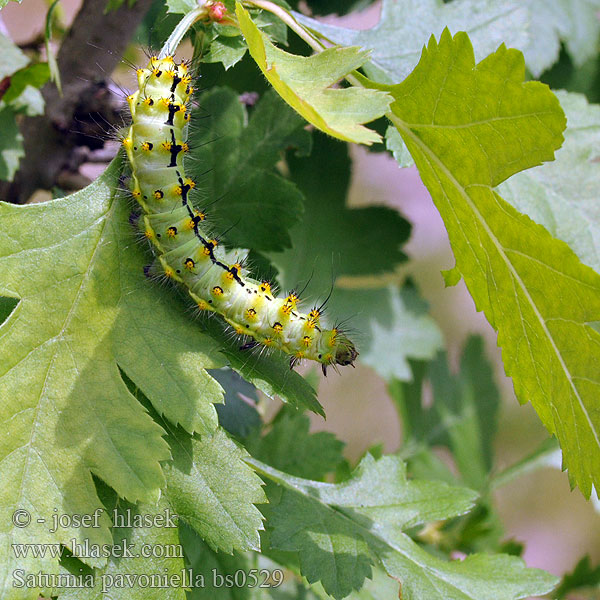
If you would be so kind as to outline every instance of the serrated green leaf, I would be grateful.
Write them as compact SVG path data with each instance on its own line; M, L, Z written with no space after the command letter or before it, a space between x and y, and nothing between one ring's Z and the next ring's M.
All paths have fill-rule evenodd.
M293 246L292 250L268 255L279 271L279 281L284 289L295 288L308 281L307 293L321 302L328 296L334 276L372 276L391 271L406 258L400 247L409 238L410 224L395 211L383 206L371 206L363 208L346 208L346 200L350 179L350 162L347 145L319 134L314 136L314 147L310 158L289 157L288 162L292 176L306 197L305 212L300 223L290 230ZM393 375L402 379L411 379L407 358L432 358L441 345L441 334L414 291L375 287L364 289L346 289L336 285L326 306L326 315L331 323L349 318L349 325L357 334L361 361L372 366L386 379ZM376 244L369 232L376 232Z
M2 131L0 138L0 180L11 181L19 167L20 159L24 157L23 137L15 121L16 113L11 107L0 108L0 131Z
M582 261L600 273L600 209L597 193L600 188L600 169L597 161L600 156L600 106L589 104L583 95L565 92L556 92L562 107L565 111L568 124L563 147L557 152L555 161L515 175L499 186L498 191L505 200L543 226L554 236L568 243Z
M367 543L361 535L360 529L346 523L344 517L326 506L321 506L317 502L307 503L302 495L285 490L276 504L273 498L268 499L273 506L268 514L271 531L270 541L273 548L289 552L297 552L300 560L300 571L310 584L320 582L327 593L337 599L345 597L363 586L365 579L372 576L372 565L375 559Z
M182 573L185 568L182 546L179 539L178 528L170 525L177 520L163 496L157 505L131 505L115 497L109 503L105 495L103 502L109 514L113 517L115 510L118 515L116 525L112 530L112 545L114 549L105 567L93 572L95 586L82 588L73 586L56 590L61 600L104 600L109 597L113 600L149 600L149 588L159 590L160 598L166 600L186 600L185 588L187 581L182 580ZM80 576L81 562L70 559L63 562L62 575L70 574ZM137 519L147 519L146 523L156 523L159 525L127 526ZM122 548L127 548L129 554L122 555ZM151 587L152 577L158 584ZM145 557L143 553L151 553Z
M168 439L174 459L164 467L167 484L165 493L174 512L197 532L212 549L229 553L235 550L260 549L259 531L263 528L261 514L254 505L266 502L260 479L243 460L250 455L238 446L220 428L212 435L203 436L200 440L193 438L181 430L169 429Z
M586 324L600 316L600 277L581 263L568 247L505 202L491 189L515 172L551 159L562 141L565 119L557 100L544 85L537 82L523 83L524 61L520 52L503 47L476 66L468 37L460 32L453 38L446 29L439 44L432 38L417 68L405 82L390 89L395 98L392 120L402 135L445 222L457 264L479 310L483 310L489 322L499 331L498 345L502 346L505 370L512 378L520 402L531 401L545 426L559 438L572 485L578 484L586 498L590 495L592 483L600 484L600 412L598 408L598 365L600 361L600 336Z
M477 493L469 489L449 486L439 482L407 480L405 464L396 456L386 455L376 460L368 453L361 461L349 480L339 484L318 484L314 482L295 482L294 487L312 491L322 502L344 509L347 518L354 512L358 521L375 527L397 532L429 522L456 516L465 513L473 506ZM292 481L289 477L286 480L289 485Z
M385 381L395 377L401 380L410 380L413 376L407 359L432 359L443 344L441 331L427 311L427 304L420 298L416 289L410 286L402 288L391 286L386 288L378 288L363 290L336 290L336 296L332 305L344 314L360 311L351 323L361 333L360 362L372 367Z
M310 157L288 156L288 163L292 177L305 197L305 210L301 221L289 231L293 241L292 250L268 255L280 272L280 282L284 288L296 287L300 282L310 280L309 290L325 297L330 289L333 276L375 275L391 271L407 258L401 249L402 244L408 240L411 225L395 211L385 206L373 206L357 208L347 208L346 201L350 182L351 166L347 145L317 133L314 137L313 150ZM368 232L377 232L377 244L373 243Z
M362 65L368 57L368 53L357 48L331 48L311 57L296 56L285 52L274 46L252 21L239 2L236 6L236 13L250 53L267 79L284 100L308 121L320 130L344 141L368 144L379 141L380 136L362 125L383 115L389 105L389 99L386 94L358 88L334 89L330 87L349 73Z
M296 408L303 407L325 417L324 410L318 401L313 387L301 376L289 368L289 357L279 351L264 359L261 356L242 351L229 341L228 347L221 352L227 357L231 367L245 379L270 398L278 398ZM228 345L225 339L222 344Z
M102 177L80 193L48 203L24 206L0 205L0 294L21 300L0 329L2 374L0 378L0 420L7 428L0 450L0 471L4 512L1 548L7 549L9 542L69 543L83 534L68 529L52 535L39 524L26 530L9 527L11 511L22 507L46 519L56 506L66 513L92 514L98 502L90 476L92 470L127 499L155 501L164 480L158 461L170 457L162 432L124 386L118 366L145 392L159 412L192 430L211 431L217 424L213 403L221 399L222 389L203 369L221 366L220 343L190 327L189 316L174 303L165 301L168 292L148 283L141 267L149 258L136 243L128 221L127 203L114 197L120 165L116 161ZM26 568L55 573L56 560L24 562ZM14 557L2 556L2 583L14 565ZM106 524L90 536L93 543L106 543ZM31 223L44 222L44 228L31 228Z
M248 48L239 28L231 25L222 25L217 22L203 27L197 39L196 52L203 63L222 63L226 70L237 64L244 56ZM287 25L278 17L267 10L252 10L254 24L271 39L287 45ZM226 0L224 4L230 15L235 12L235 0Z
M440 0L384 0L379 23L374 28L365 30L353 30L334 26L311 19L299 14L294 15L300 22L320 33L330 41L347 46L360 46L367 50L372 50L369 63L364 66L365 71L371 79L384 83L395 83L404 79L417 64L423 47L427 42L431 34L438 35L446 27L453 31L466 31L472 39L477 58L482 58L494 50L503 42L510 46L524 47L528 41L527 28L529 18L528 11L518 2L511 0L454 0L448 4Z
M558 60L561 42L564 42L573 62L579 67L588 59L597 54L600 29L600 21L597 16L600 9L600 0L556 0L549 2L542 0L525 0L524 4L530 11L530 40L527 46L517 46L523 49L528 67L536 78Z
M399 582L389 576L380 568L372 568L372 579L367 579L360 590L351 592L346 598L346 600L386 600L397 599L402 600L401 590ZM323 600L329 600L331 597L325 591L320 583L316 583L309 588L319 598Z
M242 36L232 37L219 36L211 42L209 51L202 56L202 62L209 63L222 63L225 69L229 69L240 61L248 50Z
M336 287L327 307L329 313L339 319L348 319L348 324L357 339L358 347L360 352L359 361L370 366L384 379L396 378L405 381L413 379L409 359L431 359L442 346L442 336L438 326L427 312L427 305L419 296L418 292L412 285L402 288L388 286L359 289Z
M336 439L332 433L324 432L309 433L310 421L308 417L298 412L283 408L275 418L268 433L262 437L257 435L246 441L246 448L256 458L280 470L295 476L317 480L322 480L326 474L335 470L339 463L343 460L342 452L344 443Z
M123 199L115 196L119 166L116 162L102 178L75 196L31 207L5 207L2 229L11 232L4 245L2 287L12 295L31 294L34 300L23 305L28 307L16 325L24 330L20 354L36 347L50 330L70 313L69 336L64 333L54 342L65 351L81 343L81 358L87 362L97 355L116 362L147 395L160 413L191 430L210 431L216 427L216 415L212 403L220 401L223 392L220 387L201 367L213 368L222 365L218 361L219 345L198 330L190 332L189 319L165 302L162 291L145 280L142 267L150 258L134 241L134 235L128 223L128 209ZM102 391L101 383L111 370L108 361L105 373L100 369L72 374L83 395L89 395L97 384L93 395L112 396L111 386ZM26 285L22 273L28 270L26 254L31 255L38 276ZM31 236L27 226L29 219L41 219L48 225L36 236ZM69 393L69 385L47 392L65 399ZM32 321L36 311L44 312L43 320ZM96 341L91 335L92 324L98 328ZM18 232L24 228L27 242L20 238ZM46 304L37 296L46 293ZM28 248L27 254L18 250ZM83 289L75 287L80 281Z
M225 392L224 404L216 405L220 425L230 434L240 438L245 438L261 428L262 420L256 406L258 399L256 388L231 369L211 370L210 374L221 384Z
M589 588L600 589L600 564L592 569L590 557L586 555L576 565L572 572L565 575L560 585L553 595L557 600L561 600L573 591L583 588Z
M195 587L188 593L187 600L247 600L254 596L253 590L241 582L251 581L247 574L252 567L248 556L241 554L228 555L221 552L214 552L198 535L192 528L183 524L180 528L180 537L189 567L193 570L194 578L201 578L198 582L205 585ZM264 575L260 573L257 577L258 584L263 583ZM229 577L232 584L226 583L225 577ZM242 585L235 584L237 572L237 582Z
M367 454L350 480L338 485L310 481L292 477L253 460L256 469L279 487L270 491L270 505L265 508L271 545L280 550L299 553L302 574L311 582L320 580L326 592L338 599L361 587L374 561L381 561L388 574L400 581L404 600L509 600L547 593L555 584L557 579L537 569L526 569L521 559L500 555L473 555L462 561L446 562L429 554L414 543L402 530L432 520L439 520L462 514L472 506L476 496L472 491L436 482L407 480L404 465L397 457L387 456L377 461Z
M391 541L391 545L396 551L382 557L383 564L389 575L402 580L403 600L420 600L424 598L435 600L508 600L525 598L547 594L556 586L557 578L541 570L525 567L525 563L519 558L502 554L473 554L463 560L443 561L434 557L405 537L403 540ZM423 566L423 572L419 573L420 577L415 577L413 567L415 563Z
M274 167L284 149L295 142L309 148L308 133L302 130L303 121L272 93L265 95L257 105L248 124L244 108L234 91L226 88L216 88L200 97L201 111L196 111L196 117L209 116L190 137L193 161L185 165L191 175L196 177L202 196L219 201L208 207L211 219L223 230L228 229L227 239L232 245L262 250L280 249L291 245L287 230L299 219L302 212L302 196L293 184L275 171Z
M191 583L191 598L201 598L221 587L230 593L231 585L212 585L216 576L227 574L228 567L245 568L247 560L240 562L240 556L228 557L223 553L259 547L258 529L262 529L262 516L253 504L265 502L261 480L243 460L248 455L231 441L220 428L213 436L197 440L180 429L175 430L155 414L162 426L169 431L168 441L173 450L173 459L165 468L167 485L157 506L133 506L125 503L100 484L103 504L112 516L115 507L122 516L123 529L113 528L113 542L118 549L104 568L95 571L96 586L89 590L63 590L59 597L87 600L99 600L109 594L111 598L147 599L149 586L143 584L146 577L172 577L161 589L160 596L172 600L187 598L184 589ZM157 521L146 521L144 525L129 527L128 520L134 521L138 514ZM121 556L119 551L124 539L134 556ZM74 563L69 570L76 574L82 563ZM138 554L150 551L152 555L147 558ZM204 542L219 553L215 555ZM187 560L184 568L183 551ZM234 593L234 598L245 597Z

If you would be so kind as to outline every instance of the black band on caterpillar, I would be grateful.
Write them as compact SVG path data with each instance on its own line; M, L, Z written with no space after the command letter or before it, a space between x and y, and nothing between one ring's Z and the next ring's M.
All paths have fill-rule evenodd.
M290 355L290 363L293 367L298 360L305 358L320 362L325 373L327 364L352 365L358 354L351 340L339 329L323 329L320 324L321 308L316 308L306 314L297 310L298 298L293 292L283 299L275 297L268 282L259 282L248 277L234 253L227 253L200 227L206 216L192 207L188 195L196 184L184 174L183 156L189 149L187 142L188 107L193 88L186 63L177 64L172 57L159 58L153 57L146 68L137 71L139 89L127 98L132 117L132 123L123 142L132 170L131 193L144 210L139 225L145 236L153 245L157 258L155 269L168 278L183 284L199 309L218 313L239 333L254 339L243 347L250 348L257 344L280 349Z

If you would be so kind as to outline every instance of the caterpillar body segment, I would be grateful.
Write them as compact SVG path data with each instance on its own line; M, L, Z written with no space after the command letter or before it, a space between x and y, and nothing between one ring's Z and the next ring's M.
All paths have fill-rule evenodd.
M324 329L320 323L321 311L316 308L306 314L298 309L298 298L293 292L284 298L274 296L269 282L260 282L249 277L241 264L242 257L235 251L228 252L210 237L204 225L205 215L193 207L188 196L196 183L184 174L184 157L189 148L187 142L187 127L189 120L189 102L193 91L191 78L185 64L178 64L170 57L160 59L153 57L146 68L138 70L138 90L127 98L133 121L122 141L131 167L131 192L144 211L137 225L154 247L156 259L151 271L183 284L200 310L218 313L240 334L254 339L243 347L249 348L259 344L289 353L291 366L303 358L320 362L325 373L327 365L347 365L353 363L358 354L351 340L340 329Z

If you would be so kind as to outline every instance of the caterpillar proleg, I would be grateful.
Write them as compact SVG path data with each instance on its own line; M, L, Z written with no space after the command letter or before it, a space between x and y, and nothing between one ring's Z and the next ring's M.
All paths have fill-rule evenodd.
M207 233L203 223L206 215L192 206L189 196L196 183L184 173L184 156L188 151L187 130L190 117L189 102L193 92L192 81L187 65L168 56L164 58L151 57L147 67L137 70L138 90L127 98L133 121L123 141L131 169L131 193L144 210L138 224L144 235L152 244L156 257L153 270L182 285L200 310L218 313L239 333L252 339L242 347L249 348L259 344L281 350L290 355L290 366L305 358L321 363L324 374L328 365L352 365L358 354L352 341L338 328L326 329L321 326L321 308L314 308L306 314L298 309L299 297L293 292L282 298L275 296L268 281L260 282L249 277L233 252L227 252Z

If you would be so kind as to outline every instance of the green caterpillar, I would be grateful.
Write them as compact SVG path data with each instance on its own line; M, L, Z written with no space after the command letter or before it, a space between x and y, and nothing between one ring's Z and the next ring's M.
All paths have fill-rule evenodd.
M325 375L327 365L352 365L358 354L352 341L339 328L323 329L320 323L321 309L315 308L306 314L298 310L298 297L294 292L282 299L273 294L269 282L252 280L233 254L225 251L203 229L204 213L193 208L188 196L196 183L184 173L183 157L189 150L187 142L187 126L190 119L189 101L193 92L191 76L185 63L176 63L171 56L163 58L152 57L147 67L137 71L139 89L127 98L133 121L123 141L132 170L131 185L132 194L144 210L139 225L144 235L152 244L157 257L153 270L183 285L199 309L218 313L240 334L253 339L242 348L250 348L258 344L279 349L290 355L290 366L304 358L320 362Z

